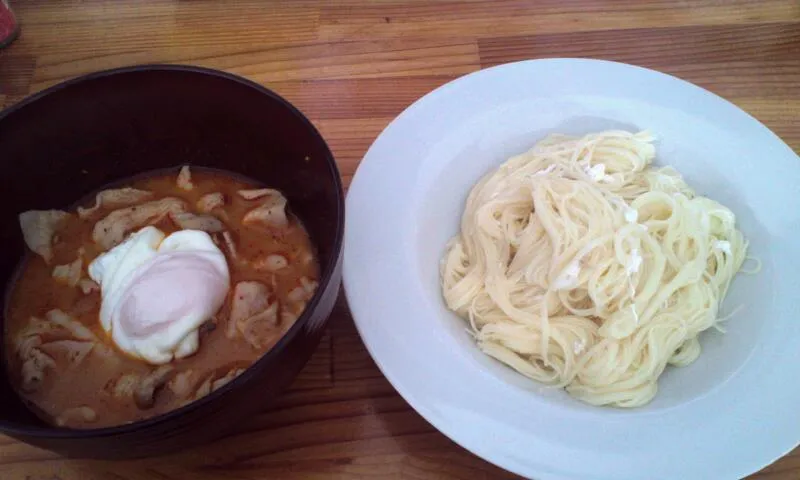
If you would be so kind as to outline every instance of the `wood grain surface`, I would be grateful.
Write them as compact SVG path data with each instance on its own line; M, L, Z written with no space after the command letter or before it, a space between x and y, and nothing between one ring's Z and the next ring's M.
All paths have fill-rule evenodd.
M736 103L780 135L796 151L800 150L800 3L796 0L500 0L496 1L358 0L237 0L11 0L22 25L21 39L0 53L0 105L7 106L44 87L87 72L137 63L161 62L195 64L227 70L261 82L292 101L314 121L332 147L348 182L369 144L394 116L426 92L459 76L491 65L531 58L569 56L617 60L661 70L700 85ZM345 305L340 301L322 345L289 392L230 437L195 450L162 458L130 462L72 461L0 436L0 479L69 480L324 478L504 478L513 476L459 448L416 414L396 393L374 365L359 338ZM800 480L800 452L795 451L751 478L765 480Z

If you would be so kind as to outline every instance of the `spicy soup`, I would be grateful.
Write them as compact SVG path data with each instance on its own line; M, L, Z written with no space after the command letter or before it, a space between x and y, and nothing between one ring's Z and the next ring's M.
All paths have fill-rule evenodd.
M289 212L282 193L225 172L184 168L178 173L156 173L131 180L122 187L94 193L75 210L24 212L19 218L30 253L23 261L19 274L9 289L6 304L6 364L17 391L35 413L51 424L73 428L94 428L123 424L161 414L196 400L227 383L270 349L297 319L316 290L319 268L313 246L301 222Z

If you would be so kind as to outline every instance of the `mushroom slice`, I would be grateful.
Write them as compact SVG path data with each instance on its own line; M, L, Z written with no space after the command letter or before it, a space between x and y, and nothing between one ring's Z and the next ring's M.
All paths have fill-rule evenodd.
M263 188L261 189L246 189L237 191L239 196L246 200L253 200L261 198L267 196L283 196L278 190L267 188Z
M228 371L226 375L215 380L211 384L211 391L215 391L228 383L242 373L245 370L241 368L235 368Z
M140 382L140 376L133 373L127 373L114 380L109 381L106 385L104 389L113 396L117 398L132 398L132 397L137 386Z
M187 208L185 201L172 197L168 197L158 200L152 201L139 205L116 210L112 212L96 223L93 232L93 241L107 250L121 243L128 232L140 227L156 223L169 214L175 214L185 212Z
M286 198L279 192L273 191L274 193L267 196L264 202L259 206L248 212L242 219L242 224L250 226L284 227L288 225L288 218L285 211L287 202Z
M69 213L58 210L48 210L44 211L34 210L24 212L19 215L19 221L25 243L33 252L41 256L48 264L52 261L53 255L52 245L54 237L58 230L63 227L66 222L71 216Z
M180 170L176 181L177 187L183 190L188 191L193 190L194 186L192 182L190 167L188 166L183 166Z
M183 399L187 398L191 394L193 370L189 369L178 373L167 383L167 388L177 397Z
M80 257L68 264L56 266L53 270L52 276L57 282L74 288L79 283L82 271L83 263L83 259Z
M144 378L134 390L133 395L136 405L141 409L151 408L155 403L155 394L157 390L167 382L167 377L175 368L170 365L162 365L154 370Z
M24 336L19 336L16 338L15 345L17 353L20 359L24 360L28 358L32 355L32 350L41 346L42 344L42 340L40 335L28 335Z
M96 195L95 200L95 204L89 208L78 207L77 211L80 218L84 219L89 217L104 207L116 208L129 205L147 200L153 196L153 192L126 187L124 188L103 190Z
M197 210L203 213L209 213L215 209L223 207L225 204L225 197L223 193L219 192L205 194L201 197L196 204Z
M238 254L235 242L234 242L232 234L228 231L225 231L221 234L226 247L230 255L231 259L235 260L239 260Z
M216 217L209 215L198 215L189 212L171 213L170 217L176 225L182 229L199 230L211 233L222 232L225 228L224 224Z
M64 426L68 424L81 423L90 423L95 421L97 417L96 412L91 408L87 406L81 406L68 409L61 413L55 420L57 425Z

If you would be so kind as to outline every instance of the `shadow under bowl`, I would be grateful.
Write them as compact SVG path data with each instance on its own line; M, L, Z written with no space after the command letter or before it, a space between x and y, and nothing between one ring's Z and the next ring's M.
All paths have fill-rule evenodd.
M234 381L196 402L156 417L116 427L82 430L58 428L47 425L26 408L9 383L5 367L0 372L0 433L67 456L111 459L151 456L201 444L229 432L239 421L257 412L289 385L314 351L337 298L340 285L344 216L343 190L333 156L320 134L303 114L278 95L250 81L218 71L185 66L136 66L91 74L49 88L0 113L0 242L0 285L7 286L26 250L16 216L29 209L65 208L92 191L147 171L189 165L221 169L244 175L283 192L295 214L302 220L318 252L321 271L320 287L302 315L278 343ZM0 337L0 355L5 359L5 340Z

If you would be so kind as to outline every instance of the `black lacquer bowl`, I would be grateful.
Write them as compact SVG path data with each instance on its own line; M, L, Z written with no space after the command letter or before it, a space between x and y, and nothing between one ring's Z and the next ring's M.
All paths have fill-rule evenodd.
M5 367L0 374L0 431L17 439L70 456L100 458L125 458L155 455L200 444L226 433L238 422L260 410L290 383L314 351L336 300L340 284L344 217L343 194L339 174L330 150L316 129L298 110L276 94L252 82L221 72L191 67L169 66L139 66L92 74L56 86L31 97L0 114L0 261L0 284L7 285L25 249L17 219L18 213L31 209L65 208L91 191L145 171L188 164L236 172L281 190L305 225L317 249L322 271L319 289L301 317L277 345L230 384L180 409L154 418L117 427L88 430L72 430L48 426L27 410L10 386Z

